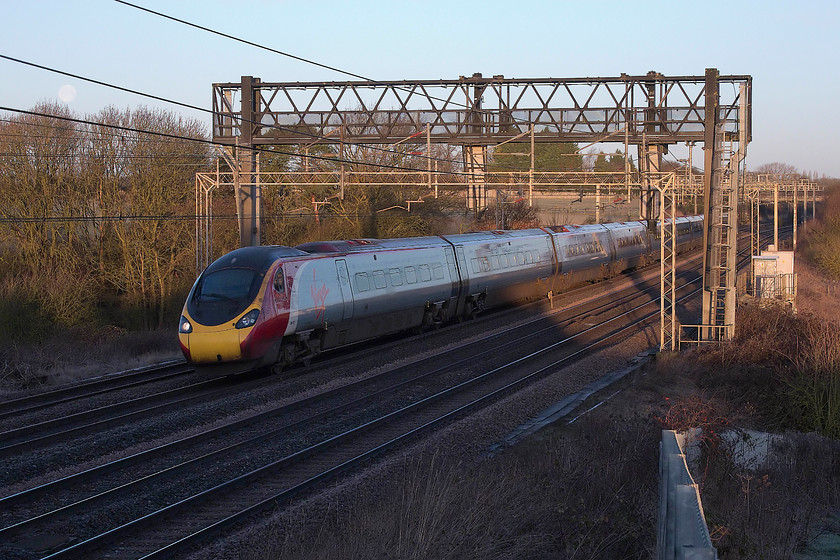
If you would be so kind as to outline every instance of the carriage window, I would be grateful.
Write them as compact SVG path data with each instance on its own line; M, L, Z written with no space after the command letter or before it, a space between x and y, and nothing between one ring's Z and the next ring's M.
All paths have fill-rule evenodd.
M370 289L369 279L367 273L362 272L355 274L356 287L359 292L369 291Z
M423 264L419 266L421 282L422 281L426 282L431 280L431 273L429 265Z
M391 281L391 286L399 286L403 284L402 277L402 271L398 268L393 268L389 270Z
M374 286L378 289L384 289L386 286L385 274L383 270L373 271L373 278Z
M472 269L474 273L478 273L480 271L478 259L474 258L472 260L471 258Z
M441 264L434 264L432 268L433 268L433 272L435 279L443 279L444 277L443 268Z
M417 282L417 277L415 269L413 266L407 266L405 270L406 280L407 284L413 284Z

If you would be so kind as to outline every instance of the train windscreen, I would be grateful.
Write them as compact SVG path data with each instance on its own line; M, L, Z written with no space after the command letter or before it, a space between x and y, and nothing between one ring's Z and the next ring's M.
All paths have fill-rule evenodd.
M230 320L245 310L255 298L266 272L249 268L223 268L212 271L207 271L196 285L188 304L188 309L193 318L202 324L210 326L218 325Z

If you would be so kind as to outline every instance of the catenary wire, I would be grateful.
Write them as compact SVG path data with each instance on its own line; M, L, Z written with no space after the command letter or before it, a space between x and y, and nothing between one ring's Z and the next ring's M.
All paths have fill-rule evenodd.
M102 86L167 103L179 106L204 113L215 114L212 110L159 96L120 86L99 80L60 70L6 55L0 53L0 58L21 64ZM242 123L256 124L263 127L301 135L311 139L335 141L324 136L272 124L266 124L246 119L240 116L231 117ZM404 152L358 143L346 142L343 144L363 147L369 149L397 155L414 155ZM415 155L418 158L451 163L461 164L463 162L427 155ZM307 157L303 154L295 154L301 157ZM425 171L418 168L417 171Z
M330 70L369 82L377 83L377 80L335 67L279 50L206 27L135 4L122 0L114 0L115 2L188 26L263 50L291 58L306 63ZM461 107L470 108L465 104L434 96L428 98ZM524 124L528 122L511 116L513 122L518 122ZM411 89L398 87L397 89L411 93Z
M460 171L438 171L378 163L362 162L335 157L331 157L308 154L302 154L273 149L269 149L251 146L243 148L251 151L271 155L285 155L295 157L304 157L315 160L391 169L402 171L412 171L435 174L456 175L468 177L475 177L475 173ZM53 115L4 106L0 106L0 111L4 111L54 119L81 124L92 125L129 132L136 132L165 138L190 141L215 146L224 146L224 144L205 139L201 139L155 131L150 131L118 125L94 122L71 117Z

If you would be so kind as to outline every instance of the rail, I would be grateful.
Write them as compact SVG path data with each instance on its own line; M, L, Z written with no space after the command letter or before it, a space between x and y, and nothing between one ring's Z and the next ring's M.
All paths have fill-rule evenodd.
M704 515L698 487L694 482L688 470L684 452L685 436L672 430L663 430L660 451L659 471L660 475L660 501L658 523L656 560L718 560L717 551L712 545Z

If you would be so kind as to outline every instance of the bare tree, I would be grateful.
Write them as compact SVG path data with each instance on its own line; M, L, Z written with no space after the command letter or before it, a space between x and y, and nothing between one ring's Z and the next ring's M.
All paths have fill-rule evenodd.
M795 176L799 175L797 169L792 165L780 162L773 162L760 165L755 170L755 172L759 173L781 175L790 175Z
M191 141L156 137L141 133L132 133L127 141L131 146L131 159L126 164L126 172L120 194L113 198L133 217L115 222L114 232L119 244L119 258L106 273L109 281L128 297L129 301L143 309L144 326L152 328L162 326L174 285L183 279L194 258L192 221L177 218L194 213L193 182L197 167L208 162L207 154L201 145ZM140 108L131 113L131 128L188 138L204 138L203 126L196 121L183 119L162 111Z

